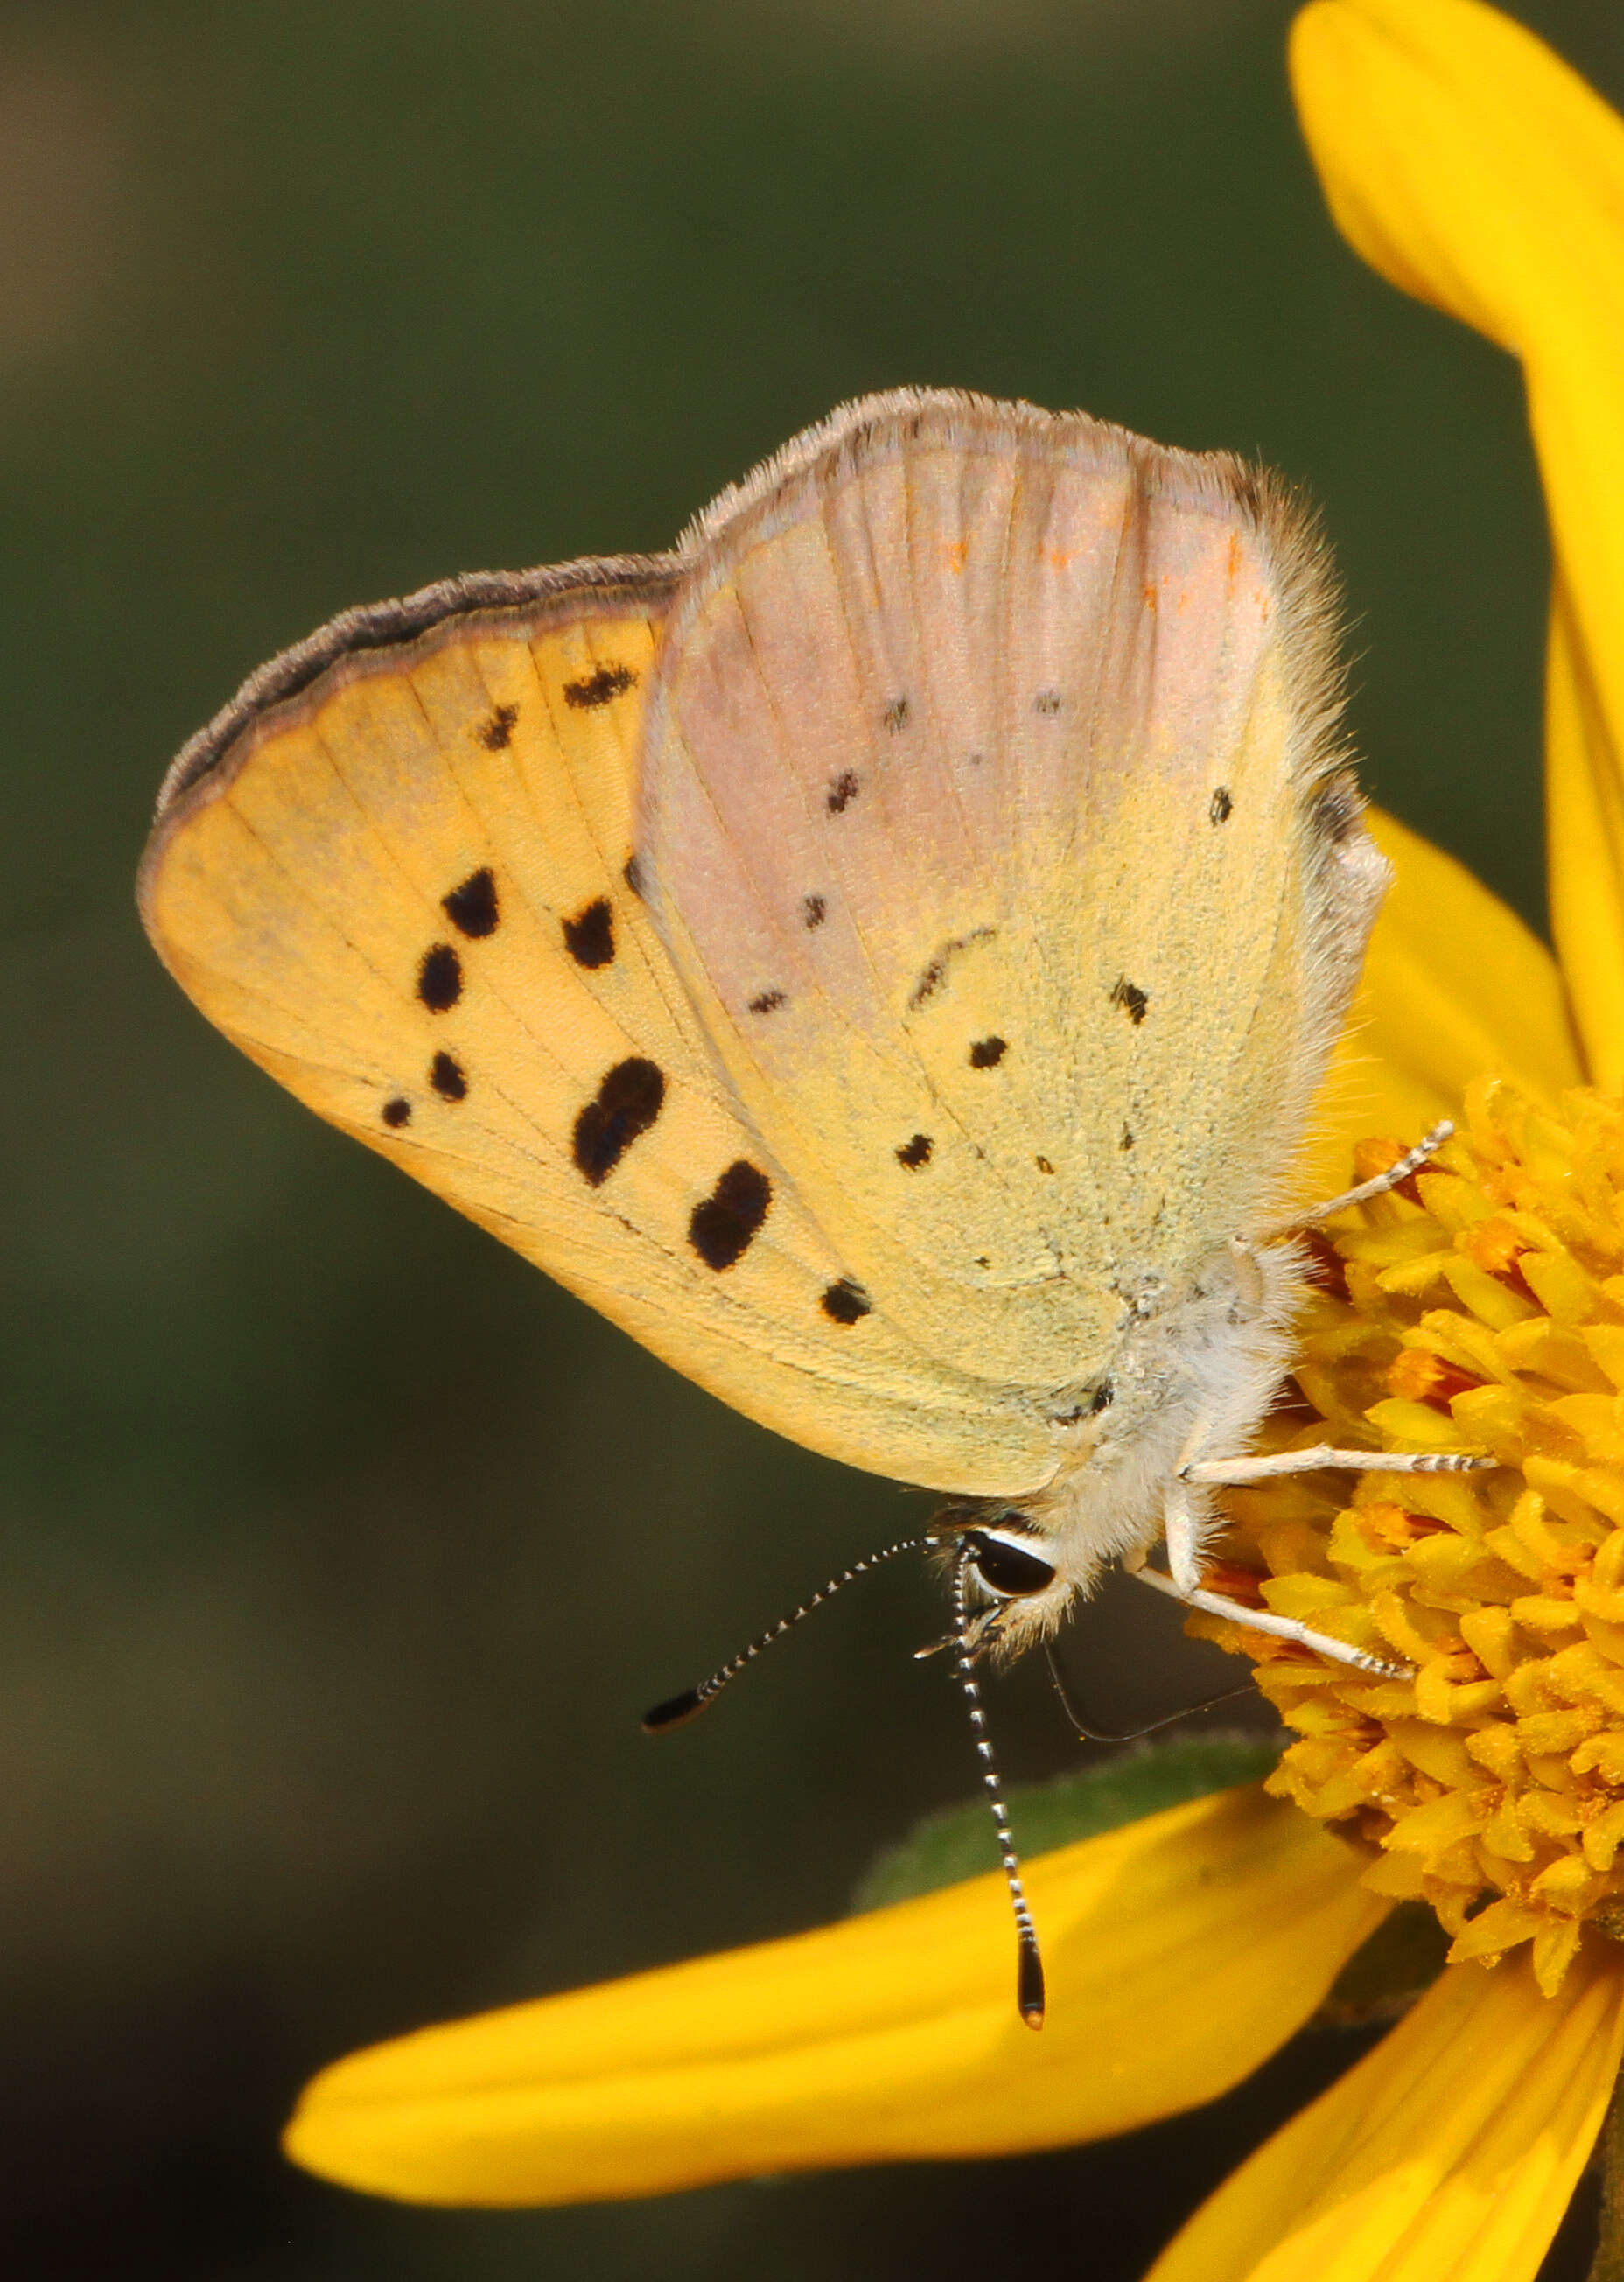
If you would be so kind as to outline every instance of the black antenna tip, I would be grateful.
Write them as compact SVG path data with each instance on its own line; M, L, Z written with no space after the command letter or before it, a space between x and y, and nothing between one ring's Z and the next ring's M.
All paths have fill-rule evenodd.
M1021 2016L1030 2029L1040 2030L1044 2024L1045 2006L1045 1975L1040 1954L1035 1938L1023 1937L1020 1944L1017 2002Z
M643 1717L641 1724L644 1732L650 1735L661 1734L694 1718L705 1707L714 1691L695 1686L654 1707Z

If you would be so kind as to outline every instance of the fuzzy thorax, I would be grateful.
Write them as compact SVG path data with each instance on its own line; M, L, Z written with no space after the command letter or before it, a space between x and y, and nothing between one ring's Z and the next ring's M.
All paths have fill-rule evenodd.
M1161 1539L1167 1494L1183 1467L1200 1460L1239 1456L1250 1451L1281 1387L1302 1297L1306 1253L1295 1242L1277 1240L1252 1246L1237 1242L1214 1254L1179 1296L1145 1300L1131 1315L1110 1363L1097 1383L1098 1412L1047 1486L1018 1501L980 1501L944 1517L949 1529L998 1526L1030 1542L1056 1571L1053 1587L1004 1604L994 1635L999 1655L1014 1654L1053 1634L1076 1597L1091 1593L1102 1570L1114 1558L1146 1550ZM1186 1484L1183 1494L1196 1507L1203 1539L1219 1525L1210 1493Z

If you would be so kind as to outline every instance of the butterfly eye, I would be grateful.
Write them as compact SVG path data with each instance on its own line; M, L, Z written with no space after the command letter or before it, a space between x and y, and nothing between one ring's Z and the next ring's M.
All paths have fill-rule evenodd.
M972 1562L980 1581L995 1595L1006 1598L1026 1596L1040 1592L1053 1583L1056 1573L1053 1564L1037 1554L1002 1538L975 1532L967 1539Z

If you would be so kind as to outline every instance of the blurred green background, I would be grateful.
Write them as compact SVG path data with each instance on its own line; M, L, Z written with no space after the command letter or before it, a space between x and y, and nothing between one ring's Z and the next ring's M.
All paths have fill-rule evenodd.
M150 803L167 755L258 661L336 609L461 570L661 546L719 485L843 396L913 380L1084 407L1173 443L1255 450L1306 483L1324 505L1356 621L1356 729L1376 792L1541 920L1538 772L1544 539L1514 369L1492 350L1371 279L1333 236L1293 124L1281 67L1286 0L291 0L277 4L0 8L0 625L10 885L0 925L4 1404L0 1613L0 2140L6 2272L284 2282L505 2282L505 2277L952 2277L1008 2265L1129 2277L1234 2156L1354 2048L1312 2038L1216 2112L1103 2151L721 2189L648 2205L499 2216L403 2211L322 2189L281 2165L274 2133L301 2078L338 2052L427 2020L824 1920L913 1817L972 1788L968 1739L944 1671L907 1656L941 1621L927 1579L887 1572L781 1650L705 1722L657 1749L637 1733L641 1708L703 1672L827 1572L916 1518L919 1499L794 1451L689 1388L471 1227L303 1112L205 1028L146 950L130 895ZM1177 1665L1172 1613L1107 1596L1073 1659L1097 1718L1124 1726L1209 1670ZM994 1692L999 1739L1017 1778L1075 1764L1077 1750L1038 1679L1019 1673ZM1613 0L1521 8L1615 98L1624 95L1624 26Z

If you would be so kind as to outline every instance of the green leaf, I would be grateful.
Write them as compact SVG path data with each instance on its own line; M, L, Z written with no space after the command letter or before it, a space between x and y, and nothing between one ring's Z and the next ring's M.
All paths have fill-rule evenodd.
M1046 1783L1015 1787L1006 1795L1014 1838L1022 1855L1029 1858L1105 1832L1209 1793L1259 1780L1272 1769L1279 1754L1280 1738L1239 1733L1213 1733L1138 1747L1121 1756ZM981 1797L967 1805L939 1811L923 1819L905 1838L876 1859L859 1885L852 1906L856 1912L875 1909L997 1868L998 1858L986 1801Z

